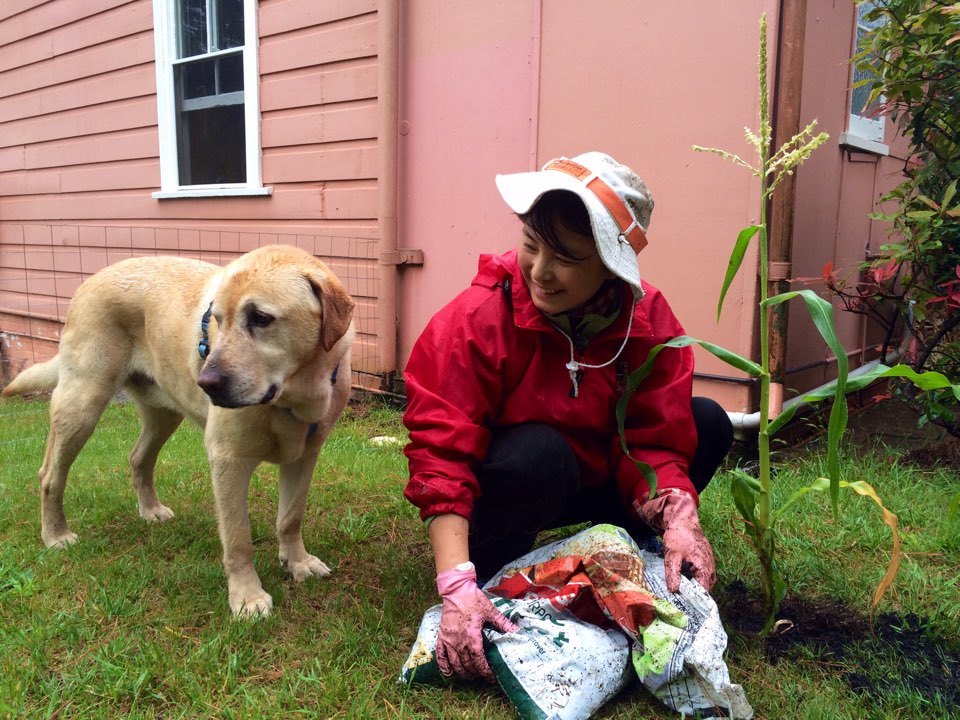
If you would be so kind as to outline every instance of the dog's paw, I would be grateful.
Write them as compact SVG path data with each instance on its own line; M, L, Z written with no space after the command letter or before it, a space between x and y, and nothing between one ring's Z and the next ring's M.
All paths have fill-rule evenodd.
M42 534L42 540L47 548L56 549L64 549L78 542L79 538L76 534L68 530L54 534Z
M159 523L165 522L171 519L175 516L174 512L168 507L158 503L157 505L150 507L140 507L139 512L140 516L146 521L152 523L154 522Z
M318 558L312 555L306 555L302 560L295 562L289 561L283 562L284 567L292 576L295 581L302 581L309 577L323 577L327 576L331 573L331 569L323 562Z
M244 597L230 597L230 605L233 616L239 619L252 619L269 616L273 606L272 597L262 589L258 592Z

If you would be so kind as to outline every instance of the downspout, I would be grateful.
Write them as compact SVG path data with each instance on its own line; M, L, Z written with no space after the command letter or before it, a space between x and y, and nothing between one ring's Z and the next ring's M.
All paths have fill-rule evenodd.
M774 148L778 148L800 131L800 126L807 0L780 0L780 17L778 25L778 45L774 87L774 114L772 120ZM768 260L768 296L772 297L789 290L792 256L793 231L796 196L796 175L792 174L785 177L774 192L768 209L770 242ZM783 403L788 318L787 303L780 303L771 308L769 342L771 380L769 407L769 416L772 420L782 411Z
M380 240L379 288L377 326L379 373L386 375L396 370L397 343L397 288L398 266L392 260L396 255L398 245L397 234L398 184L399 48L400 0L380 0L377 5L378 39L378 224Z

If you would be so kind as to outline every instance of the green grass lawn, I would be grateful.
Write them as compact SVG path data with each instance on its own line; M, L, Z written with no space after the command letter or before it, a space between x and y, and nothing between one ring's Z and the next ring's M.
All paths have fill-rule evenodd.
M332 577L295 584L281 573L274 534L277 488L275 468L262 465L251 482L251 514L258 572L274 600L274 615L263 621L241 622L230 619L211 492L200 430L185 424L163 450L157 469L158 493L177 515L169 524L147 525L138 516L125 460L139 430L133 406L112 405L72 470L65 511L81 542L65 551L45 550L40 540L37 471L42 459L47 423L45 402L6 401L0 405L0 717L75 718L298 718L512 718L513 712L499 689L478 685L406 688L395 682L425 609L436 602L430 547L415 511L402 497L407 468L400 446L373 446L368 439L380 435L405 436L397 410L370 404L351 406L322 451L303 529L308 548L333 568ZM905 556L899 576L877 612L912 613L911 628L947 652L940 662L914 658L866 631L860 644L840 656L818 647L799 645L771 660L766 642L747 632L732 631L727 659L732 681L742 684L759 718L948 718L954 712L936 692L914 686L954 671L960 639L960 521L947 522L947 505L960 490L960 479L953 470L921 470L900 463L895 449L876 448L847 465L847 478L868 480L900 518ZM804 500L785 522L780 558L794 596L845 603L851 616L864 614L889 558L890 536L871 501L844 496L842 518L833 520L826 496ZM701 516L718 558L717 604L729 610L734 588L757 588L754 558L739 535L727 477L721 475L704 494ZM637 685L600 711L603 718L675 718ZM793 458L776 479L779 499L822 473L823 458L812 452ZM872 693L854 690L850 669Z

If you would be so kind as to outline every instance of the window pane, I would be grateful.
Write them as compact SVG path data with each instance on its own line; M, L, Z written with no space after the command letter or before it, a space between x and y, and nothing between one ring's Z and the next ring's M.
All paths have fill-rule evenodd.
M243 58L242 54L237 54L219 58L218 63L219 93L226 93L240 91L244 90L243 77Z
M185 100L218 95L234 92L243 91L243 54L239 54L186 62L175 67L175 80L178 90L178 97Z
M851 113L867 117L875 117L879 111L879 101L875 101L868 108L866 104L870 93L867 86L853 87L851 98ZM877 73L867 68L861 68L859 64L854 66L853 75L853 85L863 80L877 77ZM857 26L857 46L862 47L863 39L870 30L864 26ZM861 13L865 6L860 6ZM876 65L875 61L871 64Z
M180 98L187 99L216 95L216 59L209 59L189 62L178 66L175 71Z
M244 42L243 0L218 0L217 13L218 49L226 49L243 46Z
M185 185L236 183L246 182L244 108L243 104L209 108L180 113L178 125L178 142L180 153L180 184Z
M178 0L178 15L180 26L179 31L178 58L190 57L208 52L207 43L207 31L206 0Z

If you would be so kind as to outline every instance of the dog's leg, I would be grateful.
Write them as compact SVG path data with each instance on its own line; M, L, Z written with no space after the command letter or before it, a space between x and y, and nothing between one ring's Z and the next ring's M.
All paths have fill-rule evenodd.
M310 484L317 457L315 452L297 462L280 466L279 505L277 519L277 532L280 560L285 569L293 576L294 580L301 581L311 576L322 577L330 574L330 568L319 559L306 551L302 537L302 523Z
M38 475L41 492L41 537L46 546L52 548L63 548L78 541L78 536L69 530L63 507L63 499L70 467L95 428L98 421L110 398L110 392L97 392L97 388L83 387L70 381L69 377L61 377L60 382L52 395L50 407L50 429L43 463Z
M248 511L247 497L250 479L258 462L229 453L211 455L208 444L208 456L210 461L219 532L223 549L223 563L227 580L229 603L232 613L239 617L268 616L272 608L272 597L264 591L253 564L253 546Z
M130 454L129 459L133 484L138 498L139 515L149 522L164 522L174 517L173 511L160 502L155 490L154 481L154 470L159 451L183 420L183 416L171 410L149 406L142 402L137 402L137 410L142 422L142 429L137 442Z

